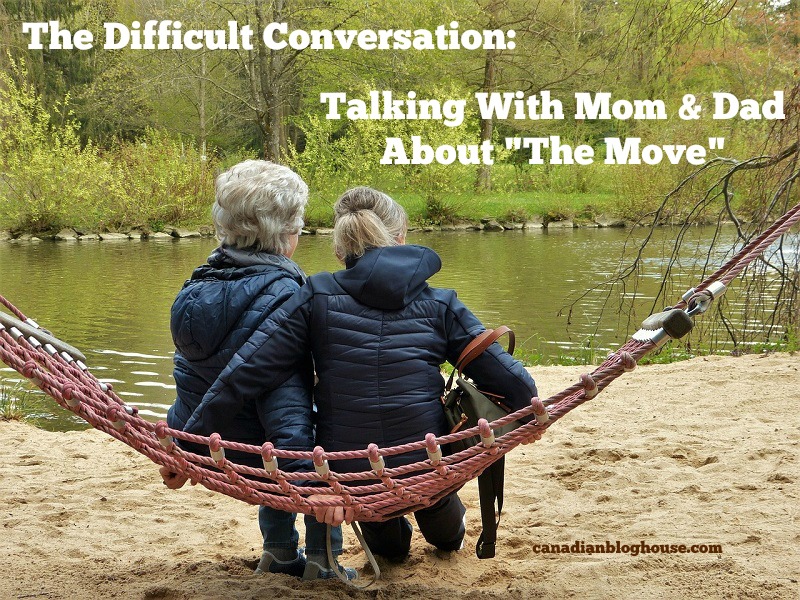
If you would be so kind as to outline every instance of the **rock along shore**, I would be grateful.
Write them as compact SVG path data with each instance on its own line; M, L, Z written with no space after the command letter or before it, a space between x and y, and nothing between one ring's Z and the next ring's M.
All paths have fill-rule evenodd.
M215 237L214 229L209 224L196 229L167 226L160 231L153 231L145 227L137 227L116 232L102 232L82 231L72 228L65 228L57 232L50 232L38 234L0 230L0 242L19 243L35 243L48 240L64 242L152 240L172 240ZM474 231L497 232L527 230L531 231L551 229L572 229L584 227L601 228L605 227L622 228L641 225L619 218L600 215L592 221L555 220L546 222L540 218L535 218L525 222L508 222L487 218L478 221L453 224L431 225L412 225L409 231ZM315 235L329 235L333 233L333 229L329 227L306 227L303 233Z

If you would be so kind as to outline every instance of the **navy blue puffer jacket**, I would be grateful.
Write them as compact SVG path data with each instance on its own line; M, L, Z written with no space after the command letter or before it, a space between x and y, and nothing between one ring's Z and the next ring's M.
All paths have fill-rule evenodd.
M206 264L195 270L178 295L171 309L171 329L176 349L174 360L174 374L178 397L168 413L167 422L171 428L181 430L197 408L208 389L241 346L247 341L259 325L299 289L304 280L304 275L297 265L285 257L261 253L253 253L222 247L214 251ZM306 450L312 449L313 431L311 420L312 400L311 393L313 377L309 356L298 356L293 368L280 386L254 394L208 433L217 432L225 439L261 446L266 440L283 449ZM263 466L259 455L227 451L227 458L257 467ZM183 443L187 449L208 454L208 450ZM287 463L280 466L288 470L301 467Z
M186 431L203 434L215 429L252 397L277 387L307 353L312 352L319 381L315 393L318 412L316 442L329 451L364 449L370 442L384 447L422 440L427 432L443 435L448 432L440 401L444 383L439 369L445 360L454 364L467 344L485 328L457 298L453 290L431 288L426 281L442 267L438 255L426 247L407 245L368 250L362 258L348 262L346 270L311 276L301 291L272 314L258 329L227 366L187 424ZM465 372L485 390L505 397L504 402L515 409L528 405L537 388L525 368L496 343L469 366ZM369 470L368 464L333 464L337 471ZM386 461L389 466L425 458L407 454Z

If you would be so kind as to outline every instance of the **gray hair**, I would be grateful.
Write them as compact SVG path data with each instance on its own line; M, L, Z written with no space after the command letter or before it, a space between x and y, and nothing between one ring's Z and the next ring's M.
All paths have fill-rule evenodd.
M308 187L300 177L287 167L262 160L245 160L217 176L215 183L215 200L212 210L212 217L218 238L222 244L242 249L251 248L276 254L282 254L290 249L289 236L298 233L304 225L303 216L308 199Z
M334 230L333 237L334 251L340 259L361 257L368 248L392 246L399 245L398 238L405 236L408 226L408 218L404 209L386 194L368 187L358 187L345 192L334 205Z

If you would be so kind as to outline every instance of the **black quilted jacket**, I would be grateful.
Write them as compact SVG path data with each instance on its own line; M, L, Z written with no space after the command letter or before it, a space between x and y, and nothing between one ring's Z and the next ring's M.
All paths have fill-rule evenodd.
M363 449L371 442L383 447L422 440L428 431L440 436L448 431L439 399L445 385L439 369L445 360L454 363L466 345L485 328L457 298L453 290L431 288L426 281L442 267L438 254L422 246L407 245L368 250L362 258L348 262L346 270L310 276L303 288L262 323L221 374L187 424L186 431L204 434L219 428L249 400L282 384L308 353L312 353L319 382L314 392L318 412L315 442L329 451ZM504 396L505 402L515 409L526 406L537 392L534 382L521 363L513 359L496 343L471 364L466 371L484 390ZM369 465L347 461L331 467L339 471L369 471ZM389 466L425 458L407 454L386 461Z

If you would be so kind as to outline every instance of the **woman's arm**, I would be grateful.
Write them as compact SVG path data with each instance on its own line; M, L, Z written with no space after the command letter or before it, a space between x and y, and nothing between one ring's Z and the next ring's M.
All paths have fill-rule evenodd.
M469 364L463 372L474 381L481 390L503 398L502 402L514 411L529 405L532 397L536 396L538 392L534 381L522 363L506 352L499 343L495 342L484 352ZM476 316L454 294L448 305L446 324L448 336L448 361L454 365L467 344L485 329Z
M200 435L208 435L230 423L246 401L254 400L274 390L302 368L310 353L308 326L312 291L307 283L297 294L272 313L256 330L231 360L208 391L185 425L184 431Z

